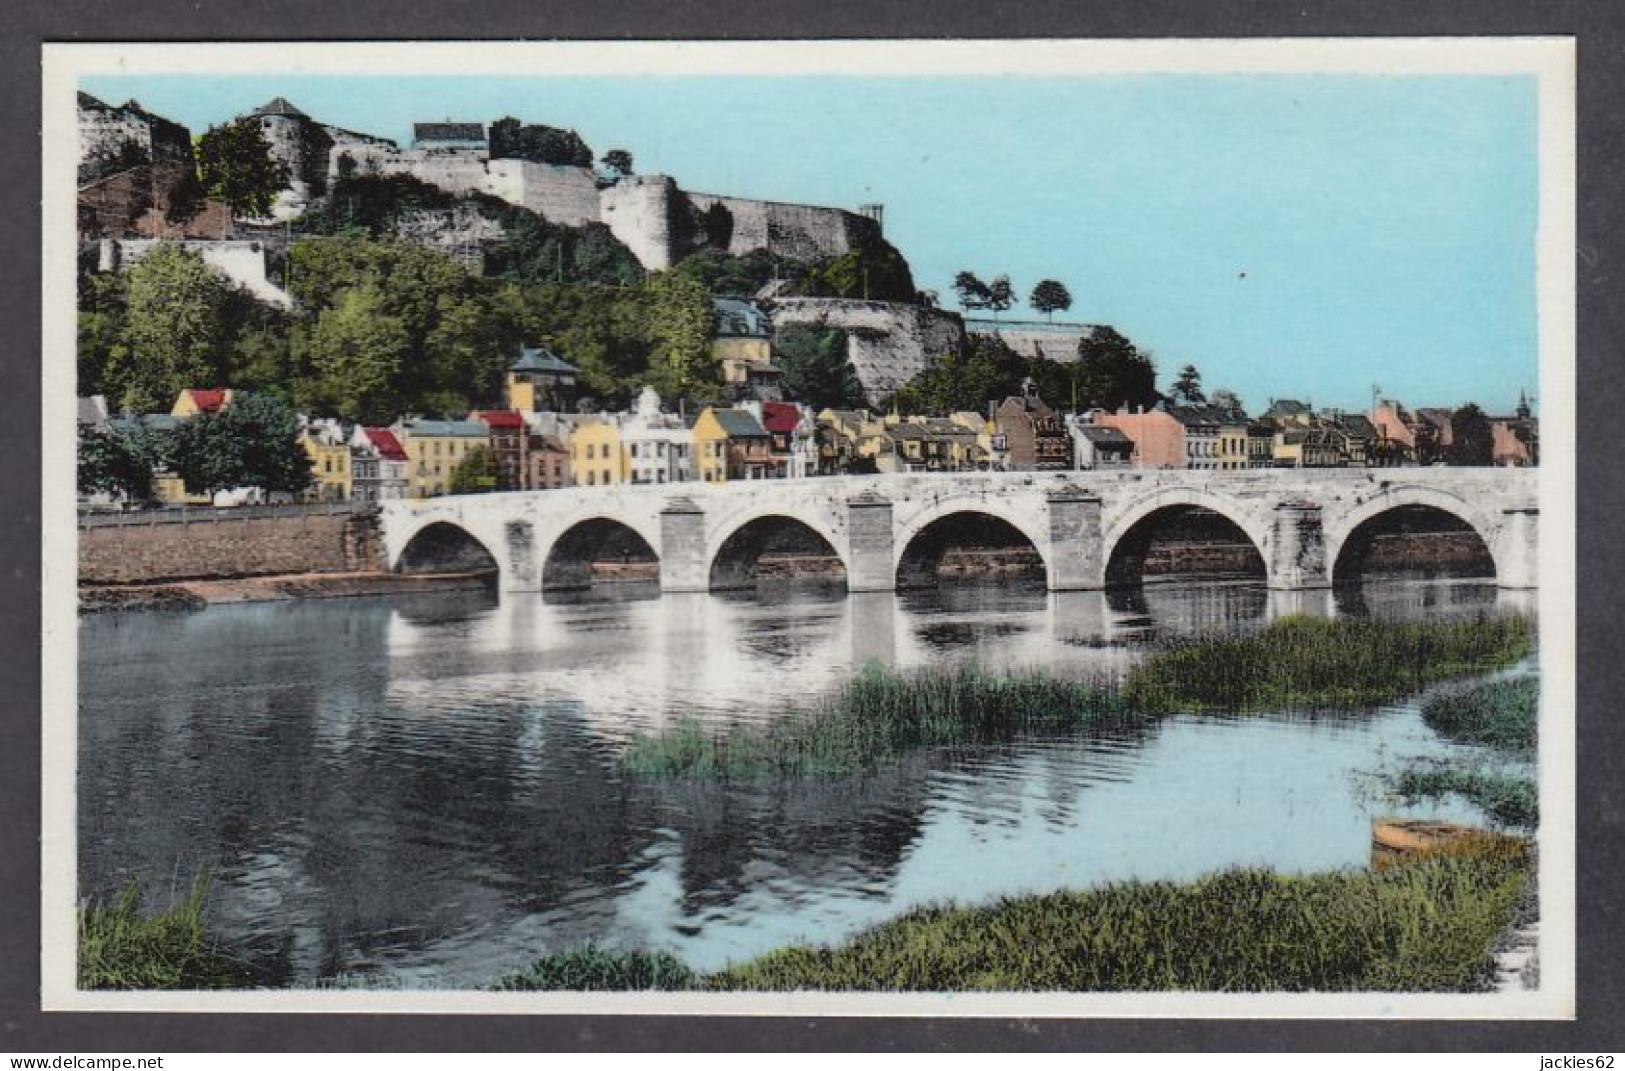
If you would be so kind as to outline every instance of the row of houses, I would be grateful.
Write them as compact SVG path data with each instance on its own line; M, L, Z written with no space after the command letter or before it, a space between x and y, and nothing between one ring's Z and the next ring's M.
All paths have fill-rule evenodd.
M813 409L789 401L750 401L683 414L666 411L654 390L645 388L629 412L572 414L551 407L578 371L553 353L526 347L508 371L504 409L474 411L457 420L406 417L386 427L307 418L299 440L312 461L313 480L307 499L328 502L422 498L469 490L533 490L568 487L799 478L854 473L1140 468L1228 470L1426 464L1444 460L1468 431L1452 410L1408 410L1394 402L1379 402L1370 415L1320 410L1294 400L1274 400L1265 414L1252 418L1238 406L1165 404L1132 410L1057 413L1038 397L1031 383L982 414L967 411L938 416L883 415L856 409ZM80 423L117 427L134 422L158 432L231 405L231 390L185 390L168 413L110 418L101 399L81 399ZM1513 417L1484 417L1481 430L1492 456L1480 463L1527 465L1537 462L1537 424L1523 403ZM202 504L173 474L158 472L154 480L156 497L168 504ZM490 462L474 482L454 474L478 450L488 451Z

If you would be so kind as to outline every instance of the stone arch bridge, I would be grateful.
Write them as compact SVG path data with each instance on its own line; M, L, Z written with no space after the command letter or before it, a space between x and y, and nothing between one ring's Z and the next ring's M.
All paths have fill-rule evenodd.
M1158 524L1181 514L1219 515L1241 531L1259 553L1270 588L1296 590L1327 587L1370 526L1402 514L1426 513L1477 533L1493 562L1498 585L1514 589L1537 586L1538 469L1437 468L1217 471L1159 470L901 474L699 484L631 485L443 497L382 503L382 531L390 565L398 569L416 541L472 537L495 559L503 591L578 586L610 544L635 546L642 560L657 559L662 591L706 591L748 571L776 534L793 530L840 559L851 591L890 591L922 556L940 555L945 527L968 521L1019 533L1040 555L1051 591L1089 590L1138 576L1133 551Z

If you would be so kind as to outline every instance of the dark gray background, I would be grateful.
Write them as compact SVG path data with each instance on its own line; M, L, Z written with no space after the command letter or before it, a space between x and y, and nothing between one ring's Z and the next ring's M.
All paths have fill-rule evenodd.
M1625 109L1625 7L1616 0L1320 0L1135 0L1060 2L824 0L803 9L781 1L628 0L610 8L591 3L300 0L288 3L95 2L91 0L10 0L0 8L0 122L9 154L0 219L0 350L1 540L7 567L0 571L7 640L0 648L0 1052L287 1050L337 1051L654 1049L677 1050L1412 1050L1577 1052L1625 1049L1621 976L1625 969L1621 826L1625 824L1625 712L1620 703L1620 598L1625 592L1620 471L1622 300L1616 275L1625 187L1619 177ZM40 305L39 45L48 40L414 39L465 38L1221 37L1570 34L1579 38L1579 535L1578 1021L1570 1023L894 1020L649 1017L41 1014L38 1009L40 766L39 577Z

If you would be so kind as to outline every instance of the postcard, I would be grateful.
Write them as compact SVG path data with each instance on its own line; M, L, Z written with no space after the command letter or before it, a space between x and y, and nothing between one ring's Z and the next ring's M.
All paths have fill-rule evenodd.
M1323 40L56 44L45 47L44 1006L75 1010L1457 1018L1565 1018L1574 1015L1574 47L1565 38Z

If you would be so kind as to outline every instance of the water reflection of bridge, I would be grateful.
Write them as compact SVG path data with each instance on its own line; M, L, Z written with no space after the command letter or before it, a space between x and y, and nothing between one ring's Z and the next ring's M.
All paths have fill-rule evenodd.
M463 564L471 553L496 566L504 591L555 590L589 585L598 566L648 564L667 593L718 590L753 584L764 559L821 556L850 592L887 591L918 585L961 548L1029 554L1053 592L1137 584L1160 538L1194 525L1251 553L1259 577L1275 591L1315 590L1360 572L1374 545L1397 534L1425 544L1429 536L1458 534L1473 544L1500 587L1536 587L1538 473L1534 470L1431 468L1427 469L1073 472L899 475L697 485L626 486L462 496L383 504L384 536L391 566L407 569Z

